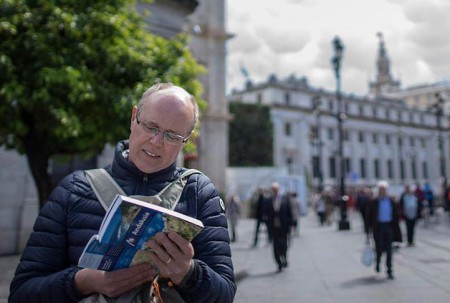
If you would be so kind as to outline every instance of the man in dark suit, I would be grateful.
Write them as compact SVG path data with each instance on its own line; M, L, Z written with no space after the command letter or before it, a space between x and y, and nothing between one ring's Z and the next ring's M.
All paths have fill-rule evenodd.
M272 241L272 237L271 232L268 225L267 224L266 214L267 210L266 204L267 200L264 194L264 190L262 187L258 187L257 195L254 207L254 214L256 221L254 240L252 247L256 247L258 242L259 232L261 224L261 223L265 223L266 224L267 234L267 241L269 245Z
M278 273L288 266L287 258L288 240L290 230L293 224L293 217L291 209L290 197L287 194L281 195L278 183L272 183L271 187L272 193L269 198L269 202L267 204L267 214L268 224L272 233L273 251L275 260L278 266Z
M399 225L399 213L398 208L393 197L388 196L387 192L389 185L386 181L381 181L377 183L378 191L378 195L371 201L367 218L368 222L369 232L372 231L376 249L376 265L375 270L380 273L380 264L382 253L386 252L386 261L387 275L389 279L394 279L393 273L392 254L392 242L399 239L396 238L401 237Z

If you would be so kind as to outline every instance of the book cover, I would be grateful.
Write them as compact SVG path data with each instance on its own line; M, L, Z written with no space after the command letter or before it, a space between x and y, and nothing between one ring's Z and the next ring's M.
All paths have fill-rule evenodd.
M190 241L202 230L203 226L202 222L196 219L162 207L125 196L117 195L110 207L102 222L98 235L94 235L87 244L79 260L78 266L88 268L110 271L128 267L142 263L152 263L150 250L147 243L156 233L174 231L189 241Z

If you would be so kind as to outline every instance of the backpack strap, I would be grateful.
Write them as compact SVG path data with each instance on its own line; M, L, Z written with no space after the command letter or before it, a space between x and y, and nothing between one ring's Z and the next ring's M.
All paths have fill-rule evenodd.
M114 180L104 168L97 169L85 170L85 173L88 181L104 209L107 210L117 194L127 196L125 192L122 189ZM188 178L192 174L201 173L200 171L193 169L189 169L182 173L179 178L168 185L158 193L158 196L161 200L161 206L173 210L176 206L180 198ZM145 197L137 196L135 198L146 201Z
M197 170L193 169L189 169L182 173L178 179L169 184L157 194L162 199L162 206L169 209L174 210L182 194L185 185L189 176L193 174L201 174L201 172Z
M104 209L107 210L111 204L117 194L126 196L125 192L122 189L114 180L106 170L102 168L98 169L84 170L88 181Z

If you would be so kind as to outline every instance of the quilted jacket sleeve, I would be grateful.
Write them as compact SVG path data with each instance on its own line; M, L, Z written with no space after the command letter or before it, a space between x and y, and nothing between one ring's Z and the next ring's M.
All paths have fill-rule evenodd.
M191 278L190 288L179 290L187 302L228 303L233 301L236 290L231 254L231 250L229 244L229 236L224 206L214 186L206 176L197 174L192 176L187 184L184 196L178 205L177 210L197 218L202 221L205 227L199 235L192 242L195 251L194 260L196 266L195 277ZM191 182L192 178L196 181Z
M37 217L32 233L25 248L10 287L10 293L9 302L76 302L81 299L74 287L74 276L79 269L76 266L79 256L86 242L96 230L101 219L101 209L97 208L95 203L91 203L92 209L83 209L82 204L76 207L82 207L75 212L70 205L68 200L77 201L73 192L75 175L68 175L52 193ZM77 224L81 224L85 227L79 230L75 229ZM98 221L93 213L100 212ZM89 204L86 199L81 199L87 201L83 204ZM87 225L85 218L89 218Z

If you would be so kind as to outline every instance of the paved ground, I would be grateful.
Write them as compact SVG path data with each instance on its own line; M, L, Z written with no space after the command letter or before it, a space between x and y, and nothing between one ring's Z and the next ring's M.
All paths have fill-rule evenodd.
M238 242L232 243L233 258L238 281L238 289L235 300L236 303L294 302L335 303L360 301L358 302L409 303L429 302L438 303L450 302L450 221L447 215L441 215L439 222L432 222L425 228L421 222L417 229L417 243L415 247L400 247L394 255L394 270L395 280L387 280L384 273L375 274L372 267L364 267L360 261L364 238L358 214L350 215L351 231L337 231L335 225L320 227L313 213L302 218L300 232L300 236L292 239L289 255L289 267L281 273L275 273L276 267L272 257L271 247L265 245L265 233L261 231L260 242L258 248L250 248L253 231L254 221L245 219L239 222L239 235ZM0 260L0 303L7 302L9 287L19 256L2 256Z
M394 255L394 270L395 280L387 280L385 273L376 274L372 267L364 267L360 261L365 237L362 232L359 215L355 214L350 215L351 231L337 231L336 225L320 227L314 215L310 213L307 217L302 217L300 237L293 238L289 254L289 267L281 273L275 273L276 267L272 257L271 248L262 243L255 249L249 248L253 222L241 221L240 241L233 244L234 262L236 267L247 272L239 283L235 303L254 302L262 303L269 302L307 302L322 303L358 302L411 303L428 302L439 303L450 302L450 222L447 215L442 214L439 221L430 223L426 229L421 222L417 228L416 246L412 247L401 246Z

